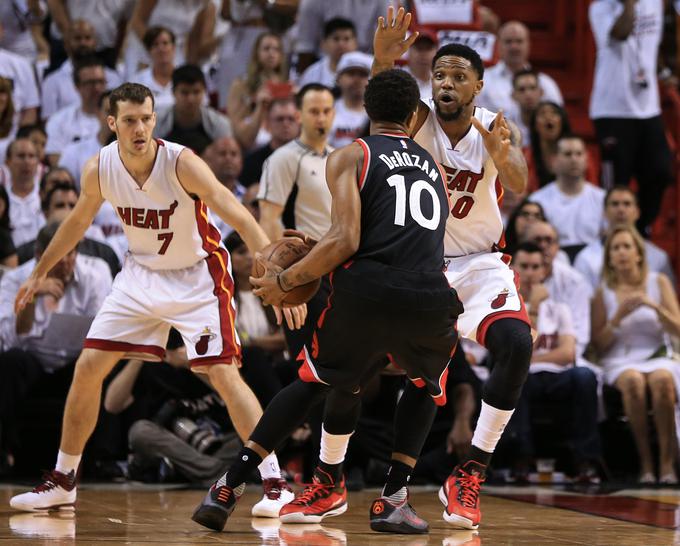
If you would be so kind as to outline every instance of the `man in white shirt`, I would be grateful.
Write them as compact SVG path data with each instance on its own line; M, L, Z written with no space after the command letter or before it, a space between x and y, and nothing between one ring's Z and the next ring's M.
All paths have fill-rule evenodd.
M571 313L568 305L554 300L542 280L545 274L542 249L532 243L522 243L514 253L511 267L519 276L521 294L527 306L533 329L537 332L528 376L514 414L508 428L515 431L517 440L517 457L527 460L534 456L530 414L549 410L561 422L572 453L575 468L573 473L579 482L586 483L597 481L594 465L602 456L597 421L597 380L595 374L587 367L575 366L576 356L576 340Z
M582 275L571 266L555 259L559 249L559 242L557 230L548 222L539 221L531 224L526 233L523 242L531 242L539 247L543 253L543 271L545 276L543 282L549 293L555 301L566 304L571 309L576 339L576 358L578 359L583 353L590 340L590 300L592 293L589 285Z
M637 223L638 230L645 235L660 209L665 187L672 179L672 162L661 116L657 77L657 58L663 30L664 1L656 0L594 0L589 7L589 16L597 50L595 72L590 105L590 116L594 124L602 155L602 183L607 188L617 185L628 185L632 177L636 178L639 189L640 217Z
M224 137L216 140L206 148L201 156L213 172L218 180L235 195L239 201L242 201L247 189L239 182L238 178L242 170L243 164L243 158L240 146L236 140L232 137ZM229 225L216 215L212 214L213 220L220 233L223 240L235 230Z
M530 69L522 69L514 74L513 79L513 87L512 98L517 103L517 108L513 118L511 118L515 123L520 131L522 136L522 147L531 147L531 141L530 126L532 117L542 99L544 92L540 85L538 73Z
M38 165L38 159L35 147L28 138L19 138L8 146L6 163L10 174L10 183L8 189L10 224L12 228L12 239L15 247L34 239L45 222L41 207L39 192L39 186L36 182L36 173Z
M524 24L517 21L509 21L500 28L498 33L499 55L501 59L497 64L485 71L484 78L484 87L477 100L477 105L485 107L493 111L503 110L506 116L512 118L516 117L517 106L512 97L513 87L513 75L520 70L530 68L529 58L530 46L529 30ZM539 82L543 92L543 99L562 105L563 101L562 95L556 82L549 76L543 73L539 73Z
M324 26L324 38L322 43L323 57L308 67L301 76L299 82L300 87L310 83L319 83L333 89L336 83L337 64L344 54L357 49L356 31L353 23L347 19L336 17L326 22Z
M91 56L78 59L74 67L73 75L75 84L81 99L80 103L65 107L51 116L46 125L47 139L45 151L51 165L57 165L60 157L66 147L70 143L83 140L96 135L100 128L99 113L101 96L105 92L106 84L104 66L98 57Z
M418 28L419 36L407 52L407 65L406 70L415 78L419 88L421 100L426 103L432 98L432 85L431 81L432 73L432 62L437 50L439 42L436 33L426 27Z
M42 97L41 118L46 120L60 109L79 103L81 99L73 78L74 61L80 58L93 55L96 48L96 41L94 28L89 22L79 19L73 22L65 40L64 45L69 57L58 69L46 76L42 84ZM121 84L122 80L119 74L108 67L104 67L106 83L106 89L110 90Z
M14 123L19 126L35 124L38 120L38 109L40 105L40 97L33 67L28 60L21 56L0 47L0 76L11 80L13 85L12 99L15 112ZM0 35L2 32L2 26L0 21Z
M615 186L607 192L604 202L604 214L608 225L612 226L622 224L634 226L640 215L636 195L628 186ZM574 262L574 267L584 276L591 286L594 292L602 281L602 272L604 256L604 235L593 241L579 252ZM650 271L662 272L675 282L674 271L666 252L648 240L644 240L647 262Z
M341 93L335 104L335 116L328 143L335 149L351 143L368 128L368 117L364 109L363 102L364 93L369 79L373 57L364 53L357 51L344 54L338 65L337 83Z
M581 138L573 135L567 135L560 138L557 143L557 153L554 164L556 180L546 185L529 196L530 201L539 203L545 212L546 218L558 231L560 245L572 259L587 244L599 238L604 226L603 205L606 191L584 180L587 164L587 153L585 144Z

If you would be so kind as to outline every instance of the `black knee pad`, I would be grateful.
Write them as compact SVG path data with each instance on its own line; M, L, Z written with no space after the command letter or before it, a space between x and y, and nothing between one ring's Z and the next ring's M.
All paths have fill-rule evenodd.
M517 319L509 318L504 318L493 323L488 329L485 340L486 346L490 353L493 366L490 376L484 387L483 398L485 402L498 409L509 410L514 408L521 394L521 390L528 373L532 351L533 342L529 325Z

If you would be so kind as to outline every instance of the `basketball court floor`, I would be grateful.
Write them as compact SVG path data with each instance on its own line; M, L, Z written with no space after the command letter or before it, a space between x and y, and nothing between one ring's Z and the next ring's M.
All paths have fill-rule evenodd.
M582 494L546 488L487 487L482 499L483 521L478 532L452 530L441 518L442 506L437 498L437 489L433 487L412 487L411 503L431 524L429 535L411 536L372 533L368 525L368 508L378 489L349 494L349 510L342 516L327 519L322 525L281 525L279 521L251 518L248 510L259 497L259 487L249 487L223 533L209 532L188 519L204 492L200 490L134 485L84 485L79 492L78 513L40 514L17 513L8 508L10 496L26 489L7 485L0 486L0 544L32 544L37 545L74 544L93 545L136 544L177 545L212 544L285 546L341 546L350 545L435 546L548 545L659 546L680 545L680 490L621 490L605 494Z

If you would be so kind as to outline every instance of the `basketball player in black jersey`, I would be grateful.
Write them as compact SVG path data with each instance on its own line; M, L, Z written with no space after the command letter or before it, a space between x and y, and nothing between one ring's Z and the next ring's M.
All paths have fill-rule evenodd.
M316 403L329 395L323 427L335 436L352 434L360 411L360 388L384 366L379 357L390 354L410 379L404 397L417 392L429 407L444 403L448 361L456 344L455 321L463 307L443 276L444 230L449 208L448 195L441 170L430 154L407 136L420 97L416 81L403 70L389 70L373 78L366 89L365 106L371 122L371 136L336 151L327 159L327 182L332 195L332 227L304 259L285 270L258 257L267 270L264 276L250 280L266 304L280 304L288 290L330 273L333 289L328 305L318 321L311 346L306 346L298 380L281 391L272 401L230 470L211 487L191 519L211 529L222 530L245 486L245 480L262 459L290 435ZM318 522L325 517L346 511L346 489L321 468L316 468L313 485L280 512L282 522ZM383 510L392 515L379 530L400 532L399 525L408 519L411 532L427 532L428 528L408 504L405 489ZM424 438L431 424L429 409L413 425L426 431L414 435ZM413 442L409 457L417 458L423 443Z

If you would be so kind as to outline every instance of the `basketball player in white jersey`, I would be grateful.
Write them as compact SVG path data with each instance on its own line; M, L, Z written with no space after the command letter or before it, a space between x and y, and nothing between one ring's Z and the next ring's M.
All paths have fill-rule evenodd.
M503 226L498 205L505 187L520 195L526 189L527 167L517 139L501 113L494 113L474 105L475 97L482 91L484 67L479 55L469 47L458 44L448 44L439 49L433 60L432 99L429 104L420 102L417 121L411 132L413 139L433 155L446 172L452 206L446 229L445 248L448 280L463 302L464 312L458 319L459 335L476 341L488 349L493 363L491 375L484 387L482 407L468 457L457 466L440 491L439 496L445 506L444 519L456 527L475 529L480 522L479 491L485 477L485 471L498 441L513 412L528 372L532 348L530 322L518 290L515 276L508 266L509 258L499 251L503 244ZM375 35L373 74L390 69L417 38L417 32L405 39L411 17L401 7L396 15L390 6L386 18L380 17Z
M176 144L151 138L156 121L152 92L142 85L125 83L110 94L109 126L118 138L86 163L81 180L81 194L74 211L66 218L16 297L15 310L32 306L37 288L53 266L80 241L105 199L111 203L119 215L130 247L122 270L92 324L79 357L65 407L61 442L56 466L33 491L12 497L11 507L29 511L44 511L63 508L73 509L76 498L76 478L84 446L96 424L100 403L102 382L119 360L128 357L157 361L162 359L171 326L181 333L193 371L205 374L225 402L237 433L247 440L262 414L261 406L239 373L241 349L236 331L230 256L221 243L219 231L213 226L208 207L239 233L253 253L270 243L254 218L214 176L208 166L190 150ZM277 518L280 507L294 497L280 474L275 456L260 466L266 496L253 507L253 515ZM302 306L285 310L284 315L291 328L301 326L307 309Z

